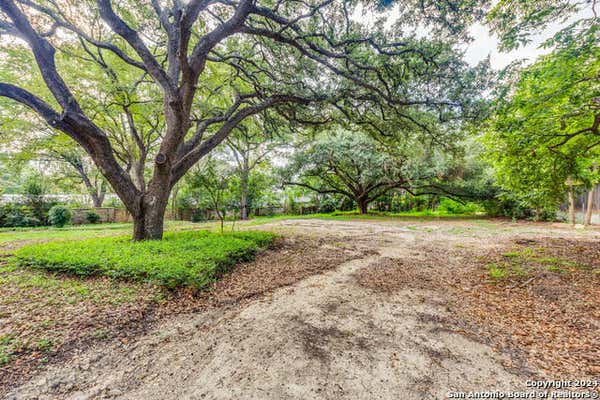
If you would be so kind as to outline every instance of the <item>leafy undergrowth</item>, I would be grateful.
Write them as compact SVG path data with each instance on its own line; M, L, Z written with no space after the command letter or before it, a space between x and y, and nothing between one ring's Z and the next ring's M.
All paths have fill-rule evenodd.
M7 254L11 254L17 249L26 244L37 242L46 242L52 240L78 240L87 238L130 235L134 226L130 223L104 223L99 224L68 226L62 228L50 227L4 228L0 228L0 255ZM165 221L165 230L171 231L207 229L211 228L211 224L200 224L184 221Z
M212 282L221 274L237 263L251 260L259 249L270 244L276 236L272 233L255 231L220 234L206 231L168 232L161 241L131 242L129 237L119 237L97 238L74 241L58 241L28 245L17 250L14 255L14 265L24 266L58 272L64 272L80 276L105 276L109 278L153 283L166 288L184 287L203 288Z
M161 320L182 313L195 312L208 308L242 303L271 290L294 283L310 275L329 270L350 259L365 257L351 245L335 245L335 252L328 243L300 237L278 240L252 261L240 264L230 273L211 283L203 292L186 287L176 291L166 291L154 285L99 277L80 278L58 273L20 268L0 263L0 377L0 395L32 376L38 370L48 365L63 362L82 348L107 340L119 340L124 343L130 342Z
M442 322L446 329L466 334L513 355L513 364L507 366L520 370L527 375L538 373L553 379L596 379L600 373L600 349L598 331L600 327L600 243L596 241L545 238L541 239L517 239L504 249L495 249L483 254L476 250L438 246L425 246L414 249L414 256L401 259L384 259L357 274L359 284L378 291L391 292L406 289L424 290L438 293L443 290L449 294L448 317Z

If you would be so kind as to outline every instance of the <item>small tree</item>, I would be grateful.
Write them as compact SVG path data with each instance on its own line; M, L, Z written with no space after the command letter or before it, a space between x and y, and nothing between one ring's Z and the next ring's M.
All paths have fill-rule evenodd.
M239 177L240 209L240 216L242 220L247 220L249 216L249 200L251 188L251 174L260 164L265 162L266 157L274 151L278 145L284 144L282 137L270 137L267 131L272 132L277 132L277 127L272 125L272 121L263 117L250 120L245 124L241 125L227 138L226 145L233 155L236 165L235 171Z
M46 186L43 177L38 172L26 177L21 190L21 194L26 198L27 205L31 208L34 217L41 221L45 221L49 205L45 202L44 197L46 193Z
M507 70L505 82L499 86L494 112L490 119L489 128L484 140L499 183L502 187L512 192L528 206L538 211L546 207L556 208L567 196L573 209L573 185L567 182L578 182L575 186L591 187L595 182L594 174L590 173L600 154L600 104L596 95L600 84L600 50L597 45L597 30L592 30L577 37L564 32L552 53L539 58L535 63L524 68ZM574 225L574 210L570 219Z
M224 230L224 223L228 210L232 205L233 196L229 181L234 172L230 167L223 163L212 158L207 159L206 163L198 168L193 170L187 178L187 182L193 194L198 199L198 205L207 207L213 210L219 219L221 232Z

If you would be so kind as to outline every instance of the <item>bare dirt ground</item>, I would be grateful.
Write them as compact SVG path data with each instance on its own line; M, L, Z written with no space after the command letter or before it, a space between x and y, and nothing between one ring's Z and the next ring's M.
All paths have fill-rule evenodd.
M281 232L290 237L307 237L322 241L317 258L298 251L271 259L271 263L258 260L265 281L277 277L279 284L257 289L262 279L248 279L226 286L247 294L234 296L236 301L218 301L211 307L200 307L197 311L160 320L150 331L130 341L114 340L76 354L62 364L51 366L5 396L9 399L337 399L444 399L450 391L521 390L529 378L591 378L600 375L598 336L600 287L600 231L571 230L561 225L474 221L368 221L288 220L257 227ZM344 255L335 269L328 254ZM493 265L501 280L490 279ZM301 268L305 255L312 267ZM319 256L328 268L319 269Z

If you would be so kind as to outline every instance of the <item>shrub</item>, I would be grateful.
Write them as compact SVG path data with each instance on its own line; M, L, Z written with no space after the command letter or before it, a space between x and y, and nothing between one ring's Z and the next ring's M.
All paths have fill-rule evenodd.
M72 215L70 210L65 207L60 205L56 205L49 210L48 217L50 224L56 227L64 227L71 219Z
M320 202L318 210L319 213L330 213L335 211L337 203L335 199L331 197L327 197Z
M483 201L483 206L487 215L494 217L509 217L515 219L521 219L529 216L529 210L517 201L511 198L495 197L497 198L490 199Z
M268 246L275 238L273 233L252 231L220 234L203 231L185 231L187 232L167 233L162 241L131 242L130 237L119 237L99 238L71 241L60 241L29 245L16 251L14 261L18 265L60 272L65 272L81 276L102 275L115 279L123 279L150 282L168 288L187 286L198 288L204 288L237 263L251 260L259 249Z
M0 226L5 227L30 227L42 225L43 221L36 217L34 210L29 206L16 203L11 203L0 207Z
M86 221L91 224L95 224L99 222L100 220L100 215L98 214L94 211L88 211L86 214Z
M477 204L471 202L463 203L447 198L442 198L438 207L437 210L442 213L449 214L457 215L462 214L472 214L478 211L478 207Z
M19 211L18 210L15 210L11 211L5 216L3 225L7 227L21 227L25 226L25 215Z
M23 219L23 226L30 227L34 227L42 225L41 221L37 218L35 217L25 216Z
M196 223L198 222L202 222L206 221L203 214L203 210L197 208L193 210L191 218L191 221Z

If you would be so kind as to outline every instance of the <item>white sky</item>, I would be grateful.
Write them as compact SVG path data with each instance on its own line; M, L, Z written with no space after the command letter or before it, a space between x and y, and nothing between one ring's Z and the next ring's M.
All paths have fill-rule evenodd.
M578 13L565 20L551 24L543 31L531 38L531 43L516 50L507 53L498 51L498 40L496 36L490 34L488 27L478 23L473 25L470 29L470 36L474 39L465 49L464 59L471 65L475 65L489 55L492 68L497 70L501 70L512 62L518 60L527 60L526 63L531 63L540 55L548 53L551 49L543 49L539 47L543 42L550 38L561 29L580 19L589 18L593 18L592 6L593 2L586 6ZM367 26L375 23L375 16L365 9L359 4L351 18ZM398 15L397 5L384 12L388 18L385 24L385 28L391 28ZM416 33L420 36L427 36L428 33L426 29L417 28Z
M498 51L498 39L494 36L490 35L488 28L480 24L475 24L470 30L471 35L475 40L469 44L465 54L465 59L469 64L474 65L489 55L492 68L499 70L516 60L525 59L532 63L538 56L548 53L549 49L539 49L540 44L549 38L560 29L579 19L586 18L590 18L593 16L591 8L587 8L562 23L556 23L552 24L544 31L532 38L532 43L526 46L511 52L506 53Z

